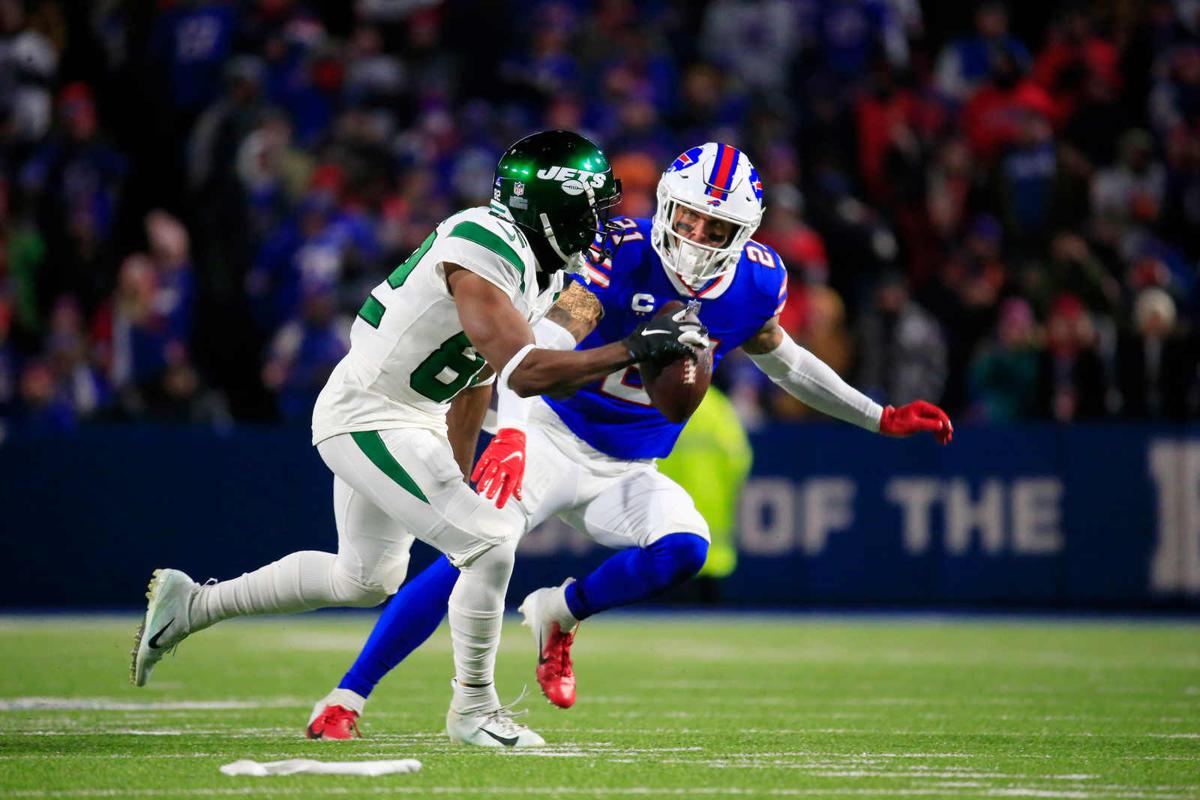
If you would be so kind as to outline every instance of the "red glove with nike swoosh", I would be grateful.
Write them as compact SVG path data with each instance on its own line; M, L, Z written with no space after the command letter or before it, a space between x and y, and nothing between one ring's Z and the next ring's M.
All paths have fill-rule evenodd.
M522 486L526 457L526 434L521 430L514 428L500 428L479 458L470 478L476 482L476 491L490 499L495 498L497 508L503 508L511 495L522 500Z
M896 437L905 437L924 432L931 432L939 443L945 445L951 441L953 433L952 423L944 411L932 403L920 400L898 407L886 406L881 417L879 430L881 434Z

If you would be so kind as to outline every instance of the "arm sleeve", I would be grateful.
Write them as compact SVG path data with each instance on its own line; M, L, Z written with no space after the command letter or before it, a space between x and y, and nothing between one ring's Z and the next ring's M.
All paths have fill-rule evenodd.
M525 429L534 397L521 397L507 387L507 374L504 380L496 383L497 399L496 427ZM563 327L549 320L543 318L534 325L535 342L537 348L565 351L574 350L576 345L575 337ZM527 351L523 351L518 356L523 357Z
M881 406L845 382L824 362L797 344L784 331L782 341L778 347L766 354L748 354L750 359L778 386L807 405L827 415L874 432L878 432L882 410Z

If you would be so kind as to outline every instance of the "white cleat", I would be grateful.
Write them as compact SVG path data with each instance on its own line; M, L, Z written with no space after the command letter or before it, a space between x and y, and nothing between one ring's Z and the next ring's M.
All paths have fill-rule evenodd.
M188 634L189 604L192 597L199 587L189 576L180 571L172 569L159 569L154 571L146 595L148 599L147 610L143 621L136 633L132 659L130 679L135 686L144 686L153 668L164 655L180 643Z
M506 747L513 748L545 746L545 739L525 725L517 722L513 718L509 707L501 707L488 713L466 715L450 710L447 715L446 729L448 737L454 742L487 747Z

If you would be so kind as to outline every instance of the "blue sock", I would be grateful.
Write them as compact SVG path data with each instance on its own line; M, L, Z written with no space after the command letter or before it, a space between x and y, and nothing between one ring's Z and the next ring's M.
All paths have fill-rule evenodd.
M448 601L460 572L443 555L417 576L404 584L387 605L373 629L361 653L337 687L347 689L367 698L382 678L432 635L446 614Z
M683 582L697 573L706 561L709 543L701 537L691 533L676 533L665 536L646 547L626 549L611 556L586 577L567 586L565 596L568 608L577 619L581 620L597 612L646 599Z

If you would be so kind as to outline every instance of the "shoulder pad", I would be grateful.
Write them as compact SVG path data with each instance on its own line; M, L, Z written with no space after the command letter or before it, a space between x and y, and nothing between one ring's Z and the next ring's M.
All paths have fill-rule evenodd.
M772 247L751 239L744 247L741 267L750 268L754 277L754 284L757 291L763 298L764 302L773 308L772 316L780 311L787 295L788 274L782 259Z

